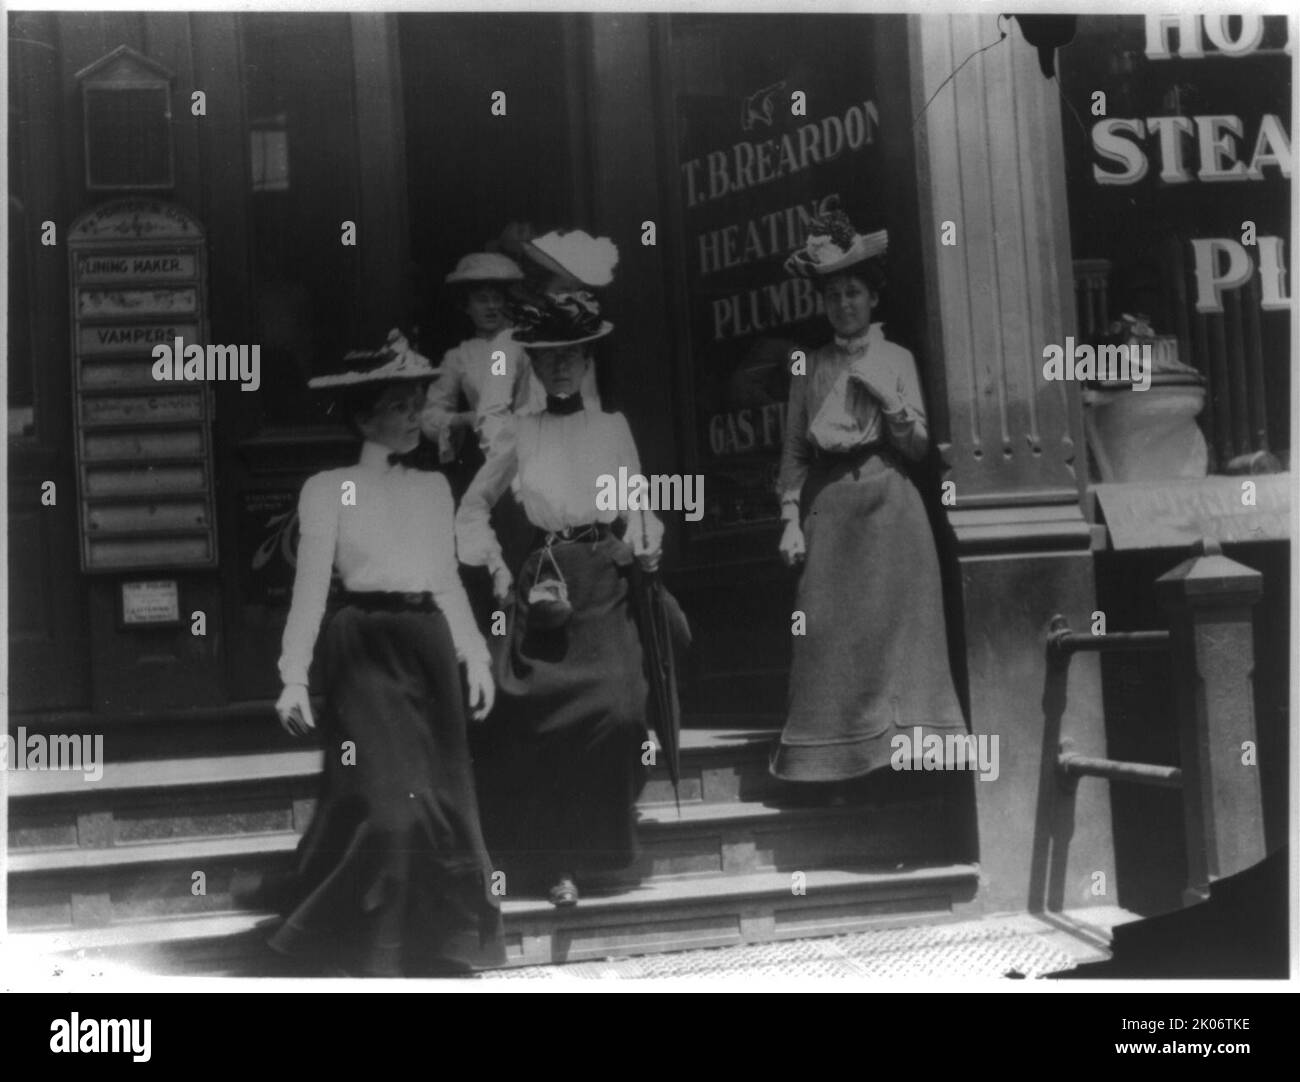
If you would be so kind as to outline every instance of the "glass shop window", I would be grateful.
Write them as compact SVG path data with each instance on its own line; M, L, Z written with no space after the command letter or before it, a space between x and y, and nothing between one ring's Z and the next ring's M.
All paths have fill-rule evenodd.
M8 394L7 430L10 439L27 439L35 435L31 324L29 311L31 258L30 240L27 236L28 224L22 203L11 190L9 200L9 282L7 342Z
M30 302L35 238L30 234L35 225L29 219L24 198L27 188L26 158L22 140L27 95L20 57L11 67L8 140L9 166L8 233L8 294L6 359L8 390L7 434L10 440L35 437L34 364Z
M332 423L306 389L306 380L317 372L334 370L347 350L365 344L358 340L361 312L357 249L341 245L341 222L359 218L359 157L353 89L353 56L348 15L263 13L242 15L242 61L249 160L250 249L253 339L262 345L262 429L288 429Z
M253 192L289 191L290 187L287 118L286 114L282 113L270 118L256 118L250 122L250 156Z
M1119 389L1086 384L1084 396L1094 480L1163 479L1209 473L1274 472L1290 467L1291 356L1290 207L1291 69L1285 16L1081 15L1075 37L1058 52L1080 342L1096 345L1151 345L1155 373L1146 401L1135 397L1101 424L1098 409ZM1169 473L1148 478L1118 476L1107 456L1125 441L1151 458L1157 443L1169 449ZM1170 420L1175 413L1194 419L1202 438L1179 444Z

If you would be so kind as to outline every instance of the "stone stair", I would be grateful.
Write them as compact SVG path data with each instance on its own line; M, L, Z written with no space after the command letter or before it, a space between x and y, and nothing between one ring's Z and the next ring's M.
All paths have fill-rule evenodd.
M805 937L946 919L975 893L979 869L954 858L951 825L955 810L940 778L886 774L852 806L800 806L766 773L766 757L775 729L714 726L683 731L680 814L665 770L655 767L639 806L643 852L636 867L592 885L577 908L557 911L542 899L504 898L509 964L521 965ZM71 773L10 774L9 929L29 944L53 951L92 950L143 958L151 970L192 973L261 972L260 928L272 915L241 910L236 893L247 876L285 867L312 812L321 752L295 750L107 763L103 779L92 784Z

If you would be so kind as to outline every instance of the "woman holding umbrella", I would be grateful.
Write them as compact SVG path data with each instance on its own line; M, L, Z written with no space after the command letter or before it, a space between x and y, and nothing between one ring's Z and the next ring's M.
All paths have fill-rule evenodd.
M489 566L501 599L515 586L506 641L497 663L498 704L490 786L483 799L490 843L497 856L513 855L522 871L543 877L555 906L575 905L584 875L629 864L636 855L635 802L645 781L647 688L641 646L631 600L631 564L653 571L659 560L663 529L655 514L598 506L599 477L640 470L639 456L625 417L590 408L579 390L593 362L592 346L613 331L588 288L573 292L544 294L520 306L514 336L526 349L548 396L545 412L514 417L510 438L491 456L467 491L456 519L461 561ZM507 568L489 524L489 509L516 477L521 501L535 532L531 550L518 568ZM550 248L561 253L566 267L586 288L607 285L618 254L610 241L572 232Z
M839 782L863 776L891 762L893 736L966 731L948 666L941 585L936 548L921 498L905 469L926 454L928 433L915 362L909 352L885 339L881 324L870 321L885 282L881 264L887 233L859 234L844 213L832 206L810 229L806 245L791 257L787 269L817 279L834 339L808 357L806 374L792 376L779 488L785 525L779 549L788 566L803 565L795 607L806 616L806 634L794 636L787 721L770 766L775 777L798 782Z

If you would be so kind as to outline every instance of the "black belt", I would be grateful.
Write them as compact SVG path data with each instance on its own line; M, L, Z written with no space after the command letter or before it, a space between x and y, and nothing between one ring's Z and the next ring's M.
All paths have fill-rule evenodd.
M352 605L368 611L411 612L431 613L439 610L431 592L401 592L377 591L357 592L344 590L339 597L339 604L344 605Z
M594 523L586 525L571 527L558 531L546 531L539 528L534 531L531 548L535 550L556 544L574 542L597 542L605 539L614 534L613 524L608 523Z
M825 468L843 465L854 467L862 465L870 458L878 455L886 458L897 459L897 453L893 446L882 441L871 443L843 451L827 451L813 444L812 464Z

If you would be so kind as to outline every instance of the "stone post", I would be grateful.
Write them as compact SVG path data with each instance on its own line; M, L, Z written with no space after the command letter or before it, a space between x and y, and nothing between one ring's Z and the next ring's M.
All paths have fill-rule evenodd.
M1175 701L1179 718L1189 883L1184 898L1189 904L1207 897L1209 886L1218 879L1235 874L1261 861L1266 854L1254 702L1254 660L1252 610L1262 592L1262 574L1223 556L1217 541L1201 541L1198 553L1157 579L1157 596L1169 615L1175 679Z

